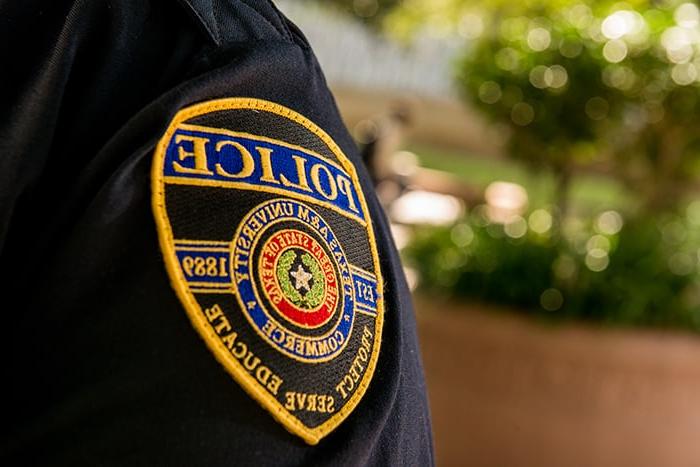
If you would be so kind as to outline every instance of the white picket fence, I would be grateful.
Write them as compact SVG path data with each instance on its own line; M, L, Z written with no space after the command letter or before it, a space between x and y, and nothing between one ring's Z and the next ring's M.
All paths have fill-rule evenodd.
M394 90L429 97L455 97L451 77L451 62L458 45L445 41L425 38L418 41L409 48L402 46L379 35L357 21L321 2L297 0L277 0L276 4L306 35L319 60L329 83L373 90Z

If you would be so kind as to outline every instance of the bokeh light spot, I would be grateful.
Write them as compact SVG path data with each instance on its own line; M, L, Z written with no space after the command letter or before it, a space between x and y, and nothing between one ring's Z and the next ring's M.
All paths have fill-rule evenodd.
M521 40L527 31L529 20L527 17L522 16L518 17L509 17L504 19L501 23L499 30L501 36L508 41L515 42Z
M561 308L564 302L564 299L562 294L558 289L554 288L549 288L542 292L540 299L540 303L543 308L548 311L555 311Z
M589 270L596 272L600 272L604 270L608 267L609 263L609 258L608 254L604 249L595 248L587 252L585 259L585 263Z
M623 218L618 212L610 210L602 213L598 217L596 223L596 227L599 232L608 235L614 235L618 233L622 229L623 223Z
M607 117L609 109L608 101L600 97L593 97L586 102L585 107L585 112L587 116L593 120L601 120Z
M543 89L547 87L547 84L545 80L545 75L549 68L543 65L538 65L533 68L530 73L529 76L530 83L535 87L539 89Z
M567 280L573 277L576 272L576 262L571 256L567 255L560 255L555 261L552 266L554 274L558 278L562 280Z
M485 103L489 104L493 104L497 102L501 99L502 93L501 88L497 82L491 81L485 81L479 88L478 92L480 100Z
M583 45L579 42L565 39L560 42L559 49L561 55L567 58L575 58L579 56L583 49Z
M683 63L675 65L672 69L671 76L674 82L681 86L688 85L692 83L697 79L698 75L697 70L694 64L690 63Z
M503 224L507 223L511 219L515 216L519 216L526 208L528 201L528 196L526 190L521 186L514 183L502 181L495 181L488 185L484 194L487 205L487 214L490 221Z
M592 12L589 6L583 3L579 3L570 8L567 13L567 18L570 23L579 29L584 29L590 26L591 22L593 18Z
M551 42L551 36L550 31L546 29L541 27L537 27L530 30L527 36L527 44L532 50L537 52L546 50L550 46Z
M627 11L617 11L604 19L601 25L601 30L604 36L609 39L619 39L632 30L634 21L631 12Z
M557 89L561 88L567 84L568 78L568 74L566 70L563 66L559 65L554 65L548 68L548 72L545 76L545 80L550 87Z
M461 223L456 225L451 229L450 236L453 243L457 246L463 248L469 246L473 242L474 238L474 233L472 229L468 224Z
M514 71L518 69L520 65L520 58L518 53L514 48L506 47L499 50L495 55L494 60L497 66L502 69L508 71Z
M519 102L513 106L511 113L511 118L514 123L520 126L525 126L529 124L533 121L535 114L533 107L529 104L524 102Z
M666 244L671 245L676 245L680 244L686 240L687 236L687 232L684 226L681 222L677 221L671 221L664 225L661 230L663 240Z
M512 238L520 238L524 236L527 232L528 227L527 223L523 217L519 216L513 216L504 226L504 231L506 235Z
M700 22L700 13L697 6L692 3L684 3L677 7L674 13L674 19L678 25L684 28L692 28L697 27Z
M692 256L686 253L679 252L672 255L668 260L668 266L670 271L674 274L681 276L687 275L692 273L695 269L695 265Z
M611 65L604 68L602 75L603 81L607 86L623 90L630 90L635 84L637 77L634 71L628 67L621 65Z
M403 195L393 202L390 208L391 218L402 224L421 224L444 225L453 223L460 217L463 211L463 206L461 202L458 198L448 195L418 190L413 190Z
M553 220L551 214L547 211L543 209L537 209L531 213L528 219L528 222L531 230L539 234L545 234L551 229Z
M612 63L618 63L625 59L627 55L628 51L627 46L625 42L621 40L615 39L607 42L603 48L603 55L605 59Z
M610 250L611 244L608 238L602 235L598 234L592 236L588 241L586 245L587 251L600 250L605 251L607 254Z
M356 15L364 18L368 18L373 16L377 14L379 7L377 0L353 0L353 9Z
M473 13L466 13L461 19L458 26L458 33L463 37L467 39L475 39L481 36L484 30L484 23L483 19L480 15Z

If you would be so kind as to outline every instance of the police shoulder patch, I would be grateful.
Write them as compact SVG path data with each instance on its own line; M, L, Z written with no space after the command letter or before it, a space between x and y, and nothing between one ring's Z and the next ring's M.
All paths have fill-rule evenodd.
M300 114L272 102L246 98L231 98L204 102L179 111L156 148L152 174L153 208L166 267L174 288L194 326L216 358L236 381L285 427L313 445L339 425L351 413L365 393L376 366L380 346L383 316L382 285L377 250L368 209L354 167L327 133Z

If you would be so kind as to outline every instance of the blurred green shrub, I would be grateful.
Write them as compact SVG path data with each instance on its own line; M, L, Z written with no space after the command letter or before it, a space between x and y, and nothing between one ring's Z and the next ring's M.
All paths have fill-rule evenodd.
M560 227L556 226L549 211L541 209L532 211L527 218L515 217L508 225L489 222L485 207L480 205L458 223L449 227L420 228L403 252L405 263L419 274L419 289L445 295L514 306L524 311L553 319L580 319L609 324L672 327L700 330L700 275L698 271L700 248L700 202L694 202L681 214L669 214L657 219L648 218L624 221L618 212L608 211L588 220L570 218Z
M456 85L465 100L481 112L508 141L508 156L554 174L558 188L554 209L532 211L526 219L516 216L503 225L489 220L488 207L476 207L462 222L449 228L429 228L418 232L404 252L406 262L419 273L421 288L511 306L553 318L578 318L617 324L666 326L700 330L700 205L697 201L683 211L682 203L697 186L700 146L697 116L700 112L700 11L695 3L679 0L582 1L578 0L404 0L385 20L386 29L402 38L420 38L422 34L459 38L463 45L454 70ZM625 221L613 210L589 219L577 218L567 209L569 186L582 169L594 169L617 178L639 198L642 208Z
M502 129L509 142L509 155L535 166L551 170L558 179L560 212L566 213L568 186L577 169L590 166L606 171L637 191L648 211L674 209L697 171L700 160L700 137L696 117L700 111L700 12L694 3L672 0L636 0L623 3L614 1L546 0L511 1L503 0L406 0L386 19L387 28L400 36L418 37L426 31L445 36L461 37L464 45L456 67L456 83L464 98Z

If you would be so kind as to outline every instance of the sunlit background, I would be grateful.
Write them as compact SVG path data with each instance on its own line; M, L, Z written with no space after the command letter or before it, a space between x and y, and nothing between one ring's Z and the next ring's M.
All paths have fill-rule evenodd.
M567 0L277 0L278 5L305 33L316 53L345 120L362 153L390 221L414 297L433 417L438 465L529 466L698 466L700 457L700 275L700 12L696 4L679 1L583 2Z

